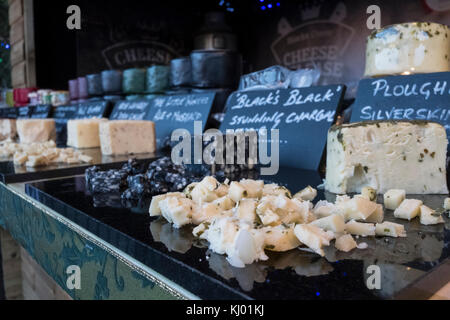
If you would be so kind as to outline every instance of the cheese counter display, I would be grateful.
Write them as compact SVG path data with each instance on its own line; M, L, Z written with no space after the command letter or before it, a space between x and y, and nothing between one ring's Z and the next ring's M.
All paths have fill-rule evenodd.
M370 77L397 74L425 73L442 72L450 71L450 31L448 26L435 23L423 22L414 22L393 25L374 31L367 40L365 76Z

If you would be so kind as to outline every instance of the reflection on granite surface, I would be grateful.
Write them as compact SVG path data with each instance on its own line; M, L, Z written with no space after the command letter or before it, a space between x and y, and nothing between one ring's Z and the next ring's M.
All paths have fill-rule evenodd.
M231 267L224 256L218 255L207 250L207 243L199 241L192 236L192 226L177 230L163 219L151 219L148 214L148 204L144 204L140 207L120 206L113 197L97 200L97 204L103 201L104 206L93 207L94 198L85 191L84 176L65 179L40 182L27 185L26 189L28 194L140 261L202 298L301 299L367 299L390 298L449 257L450 250L449 246L450 232L448 228L449 218L445 216L445 225L424 226L416 219L411 222L395 219L391 211L386 211L385 220L403 224L407 232L407 238L356 238L357 243L368 243L368 249L356 249L348 253L336 251L333 245L324 249L327 255L323 258L311 253L296 249L283 253L268 253L270 260L249 265L242 269ZM382 290L370 290L366 287L367 267L375 264L381 267L382 273ZM294 171L285 185L294 190L309 184L310 180L303 180L298 177L308 177ZM444 196L421 196L425 204L434 208L442 207ZM318 200L329 198L323 191L319 191Z

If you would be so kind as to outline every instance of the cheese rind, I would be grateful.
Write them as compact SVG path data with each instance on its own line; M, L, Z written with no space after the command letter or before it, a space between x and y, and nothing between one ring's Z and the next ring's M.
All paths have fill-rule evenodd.
M78 149L85 148L96 148L100 147L99 126L100 122L109 121L106 119L83 119L69 120L67 124L67 145Z
M327 165L325 187L327 191L338 194L355 193L360 193L363 187L370 186L381 194L390 189L403 189L409 194L447 194L446 169L447 137L445 128L439 124L425 121L375 121L333 126L328 133L327 156Z
M371 77L395 74L428 73L450 71L450 32L449 27L437 23L419 22L405 23L388 26L380 30L376 31L367 39L365 76Z
M156 151L156 143L155 126L152 121L119 120L118 120L110 121L100 122L99 131L102 155L122 155L129 154L152 153Z
M46 142L52 140L56 140L56 136L55 119L20 119L16 121L17 131L19 138L21 143L30 144L36 142Z
M0 119L0 141L8 139L13 139L16 137L17 133L16 124L16 120L14 119Z

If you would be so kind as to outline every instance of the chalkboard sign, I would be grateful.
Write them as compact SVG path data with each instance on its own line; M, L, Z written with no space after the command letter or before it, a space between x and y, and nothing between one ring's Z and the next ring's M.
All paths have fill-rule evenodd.
M45 119L50 117L52 109L52 106L50 105L37 105L39 106L34 106L30 107L31 111L31 113L30 118L37 119Z
M107 116L109 111L110 103L109 101L97 101L93 102L83 103L78 105L76 113L75 118L79 119L90 118L102 118Z
M268 140L271 141L270 129L279 129L279 158L281 166L312 170L318 170L326 143L328 131L335 119L345 92L346 86L334 85L336 86L320 86L296 89L265 90L233 93L228 100L225 117L220 128L223 134L230 129L247 131L264 129L268 130ZM270 152L270 141L267 148Z
M202 94L174 95L154 98L151 102L151 106L145 119L155 122L158 148L163 148L164 144L171 135L174 130L179 129L187 129L192 135L194 132L194 121L202 121L202 131L205 127L215 98L215 93L205 93Z
M118 101L115 105L109 118L112 120L144 120L149 111L151 104L151 100L136 100L134 101Z
M16 119L18 115L17 114L17 108L11 107L8 107L4 108L0 108L0 119Z
M448 136L450 137L450 72L396 76L371 79L364 79L360 81L357 94L356 100L353 106L351 122L355 122L371 120L427 120L437 122L445 126Z
M17 109L18 117L16 118L21 119L26 119L30 118L31 114L31 107L27 106L25 107L18 107Z

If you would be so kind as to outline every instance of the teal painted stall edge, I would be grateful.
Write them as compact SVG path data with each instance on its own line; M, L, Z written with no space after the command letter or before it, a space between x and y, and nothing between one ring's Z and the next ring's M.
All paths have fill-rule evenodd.
M120 259L95 243L82 236L67 225L51 216L28 200L9 189L4 184L0 183L0 226L9 231L13 237L73 299L87 300L94 299L100 300L107 299L133 299L156 300L180 299L184 298L176 292L160 285L134 268L125 261ZM68 267L74 265L80 267L81 275L81 288L77 290L70 290L67 286L68 275L66 271Z

